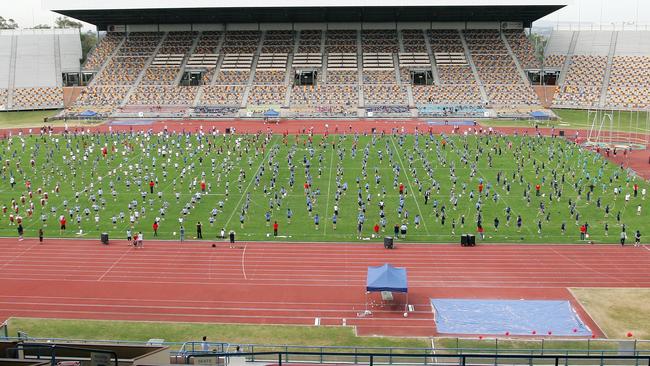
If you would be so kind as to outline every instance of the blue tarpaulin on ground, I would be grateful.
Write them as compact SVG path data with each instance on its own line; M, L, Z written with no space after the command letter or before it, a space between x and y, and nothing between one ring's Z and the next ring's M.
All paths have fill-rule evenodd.
M374 266L368 267L367 278L367 291L375 291L408 292L407 277L407 272L405 268L396 268L389 264L385 264L381 266Z
M430 299L435 315L436 326L439 333L452 334L490 334L503 335L507 332L511 335L530 335L534 333L545 336L549 332L558 336L590 336L592 332L579 317L572 307L569 301L563 300L489 300L467 299Z
M87 110L79 114L79 116L84 117L93 117L97 116L97 113L91 110Z

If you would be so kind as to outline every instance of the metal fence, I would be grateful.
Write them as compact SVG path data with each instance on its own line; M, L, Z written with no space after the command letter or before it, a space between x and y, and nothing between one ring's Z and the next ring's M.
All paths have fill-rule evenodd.
M233 357L244 358L248 361L259 360L266 360L274 362L279 366L285 363L305 363L309 362L320 363L347 363L362 364L371 366L379 364L399 364L445 366L456 365L460 366L473 365L512 365L571 366L584 366L588 365L609 366L650 366L650 356L619 355L605 356L551 355L526 355L466 354L456 355L427 352L417 353L406 353L397 355L389 353L381 353L311 352L290 351L292 352L259 352L219 353L188 356L185 360L185 364L192 364L196 358L211 357L224 358L226 366Z
M254 344L235 344L220 342L164 342L155 344L171 347L171 356L179 362L196 357L214 357L220 354L229 354L246 355L248 361L257 362L277 362L277 355L281 354L284 362L300 362L368 364L370 355L375 355L372 362L384 364L397 364L415 362L415 358L420 358L416 363L428 364L449 362L456 365L461 356L472 356L470 360L480 355L481 360L515 356L521 359L534 359L536 364L544 364L550 357L579 359L583 358L594 359L622 356L629 358L645 359L650 357L650 341L631 340L581 339L539 339L535 340L494 338L490 339L466 338L436 338L432 348L378 347L330 346L276 345ZM19 340L33 342L93 344L115 344L141 346L149 343L141 341L70 339L42 338L32 338L24 335L20 338L4 337L8 340ZM3 334L0 330L0 339Z

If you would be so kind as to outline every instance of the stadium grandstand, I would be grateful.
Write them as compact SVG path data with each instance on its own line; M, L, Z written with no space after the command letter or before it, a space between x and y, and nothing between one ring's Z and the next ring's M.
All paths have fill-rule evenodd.
M242 11L239 4L214 4L203 1L192 1L163 8L139 2L120 3L47 1L46 6L55 12L96 25L102 37L83 65L78 64L79 57L58 56L67 52L67 35L41 31L38 42L47 43L48 47L34 47L47 55L38 58L49 67L38 71L48 75L42 78L21 71L14 60L26 52L18 40L29 35L3 35L6 75L1 96L6 110L62 107L64 103L62 88L68 85L82 85L79 97L67 99L65 115L73 116L89 109L116 116L161 116L254 117L272 108L285 117L366 117L496 116L501 109L525 114L544 107L529 78L540 65L525 32L533 21L562 7L563 1L521 2L519 6L501 6L482 1L460 1L451 6L444 1L435 1L426 6L412 5L369 7L344 5L323 8L310 5L266 4L264 8L251 6ZM561 76L568 84L558 89L557 104L575 105L576 101L587 99L581 89L573 92L570 86L573 78ZM628 94L640 96L643 92L624 83L605 93L622 104ZM568 62L581 60L570 56L567 48L561 56ZM579 75L581 68L567 68L563 72ZM623 58L615 67L628 65Z
M102 38L80 66L80 45L73 30L3 31L0 36L4 80L0 80L0 104L3 110L66 108L63 114L70 117L89 109L118 117L148 116L171 117L258 117L271 108L284 117L467 117L526 116L532 111L554 108L646 110L649 106L650 50L649 31L553 31L543 54L538 54L527 36L532 22L564 6L562 1L523 1L517 6L498 6L485 1L433 2L426 6L409 5L369 7L346 5L321 8L275 3L241 9L237 3L215 5L199 0L163 8L149 4L54 1L44 3L53 11L96 25ZM82 86L68 91L68 86Z
M80 40L81 29L0 29L0 299L0 366L148 366L179 364L211 366L354 365L529 366L650 366L650 250L647 231L650 185L650 31L552 30L537 44L533 23L567 6L568 0L382 0L371 4L360 0L268 0L262 3L227 0L42 0L48 10L96 27L98 41L92 48Z

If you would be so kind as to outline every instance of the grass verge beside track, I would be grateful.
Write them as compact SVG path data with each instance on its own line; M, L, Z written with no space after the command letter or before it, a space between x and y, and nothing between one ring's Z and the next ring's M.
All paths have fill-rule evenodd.
M31 337L79 339L94 339L146 341L152 338L161 338L168 342L198 341L203 336L207 336L210 341L240 344L276 344L322 346L394 347L424 348L431 347L427 339L410 338L360 337L356 336L352 327L260 325L216 324L149 322L41 319L31 318L11 318L8 323L10 336L16 336L18 330L25 331Z

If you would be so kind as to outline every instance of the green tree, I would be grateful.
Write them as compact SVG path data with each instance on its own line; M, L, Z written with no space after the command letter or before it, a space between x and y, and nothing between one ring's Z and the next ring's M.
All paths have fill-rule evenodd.
M38 24L31 28L34 29L51 29L51 26L46 24Z
M11 18L7 19L3 18L5 17L0 16L0 29L16 29L19 27L17 23L12 19Z
M528 37L534 48L535 54L536 59L542 62L544 58L544 51L549 38L541 34L537 33L532 33L532 31Z
M95 33L91 31L86 31L88 32L81 32L80 35L82 47L82 63L86 61L87 56L90 51L97 43L97 37Z
M67 17L58 17L55 22L55 28L75 28L80 29L84 26L81 22L75 21Z

